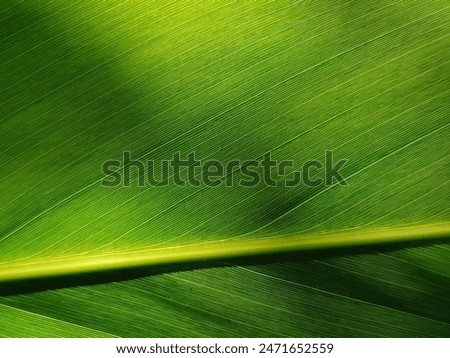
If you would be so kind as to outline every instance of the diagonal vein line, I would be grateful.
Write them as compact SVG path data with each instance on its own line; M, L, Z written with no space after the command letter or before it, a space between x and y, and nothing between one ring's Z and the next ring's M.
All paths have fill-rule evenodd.
M77 0L79 1L71 1L69 6L61 8L57 11L51 13L40 19L39 22L43 22L62 12L75 7L83 2L82 0ZM31 21L26 24L26 25L21 27L20 30L13 33L1 39L0 44L0 45L9 40L11 37L16 36L27 30L36 24ZM65 19L53 24L52 25L51 27L55 26L55 27L66 20ZM12 61L8 61L6 62L2 62L0 65L4 65ZM8 52L6 51L1 53L3 57ZM22 1L19 3L23 3L26 1ZM17 60L18 57L13 58ZM23 52L21 55L24 54Z
M445 325L450 325L449 323L422 316L409 312L390 307L380 305L369 301L358 299L354 297L349 296L340 294L334 292L323 290L313 286L299 283L274 276L269 274L265 274L242 266L236 266L245 271L251 272L251 273L269 278L279 281L292 284L296 286L304 287L320 293L342 298L350 300L356 302L364 303L376 307L405 314L410 316L424 319L430 321L436 322ZM403 327L395 326L401 328Z
M301 232L311 231L316 228L336 218L337 217L342 215L356 207L364 201L373 197L374 197L381 192L381 189L376 191L371 195L360 200L346 209L338 213L331 216L326 220ZM384 191L387 188L394 187L395 185L400 183L406 179L416 176L420 172L426 171L432 167L433 167L438 163L444 161L448 161L449 157L445 157L435 161L424 167L411 173L405 177L403 177L389 184L387 187L383 188ZM400 166L408 166L411 162L406 162ZM381 177L387 177L391 173L386 173ZM325 210L324 208L317 212L318 213L322 212ZM361 225L357 227L362 227Z
M287 310L280 307L267 304L261 301L254 300L243 295L234 293L221 289L212 286L204 283L200 283L185 278L177 277L176 279L180 281L188 283L188 284L204 288L214 292L217 292L221 294L226 296L230 296L250 303L254 305L260 306L281 312L288 313L288 314L303 318L310 318L310 316L294 311ZM335 322L325 321L321 319L315 319L318 321L324 323L330 324L337 327L346 327L343 325ZM216 279L216 275L209 275L212 280ZM354 329L358 331L365 332L359 329Z
M450 126L450 122L446 124L441 126L436 129L429 132L411 141L390 153L376 160L353 173L345 178L347 180L355 176L377 164L399 152L432 135L449 126ZM289 210L257 229L247 234L252 234L261 230L265 228L286 216L300 207L326 192L337 186L340 183L334 183L334 184L320 191L316 194Z
M85 21L79 22L74 26L45 40L33 47L23 52L22 53L6 62L2 63L5 64L17 60L21 56L37 48L42 45L47 43L57 38L65 35L75 29L92 20L109 12L114 9L118 8L125 3L118 1L118 4L108 7L108 9L102 13L87 17ZM130 23L134 19L138 19L144 15L141 16L133 17L130 21L124 23L126 24ZM166 3L159 9L164 9L170 5L170 3ZM99 65L99 67L103 66L111 61L109 59L108 61ZM150 41L154 39L153 38L136 46L137 47ZM79 75L82 77L91 72L89 71ZM64 19L58 23L52 25L54 26L66 21L66 19ZM109 44L100 48L102 50L108 48ZM171 15L169 15L159 18L164 19L165 17L169 17ZM87 43L83 46L91 44L93 41ZM190 20L196 19L198 17L195 17ZM103 24L108 24L108 22L104 22ZM168 29L169 33L172 29ZM117 55L120 57L122 54ZM81 0L80 3L84 3ZM125 25L123 24L118 27ZM57 12L52 14L57 14ZM29 25L32 26L32 24Z
M224 316L222 315L188 303L180 302L179 300L170 298L169 296L163 295L153 292L149 290L145 290L135 286L131 286L131 289L156 297L162 298L166 301L179 305L190 308L198 312L206 313L208 315L212 315L219 318L224 318ZM256 326L247 322L242 321L235 318L231 318L227 317L231 321L246 326L259 329L270 333L271 332L261 327ZM120 285L126 289L130 289L130 285L125 284L121 283L116 283L116 285ZM213 325L209 324L205 322L209 327L213 328Z
M448 180L443 183L439 185L434 187L432 190L428 191L424 194L399 207L372 221L366 224L368 226L384 218L389 216L398 211L412 204L437 191L443 187L448 185L450 181L450 180Z
M148 321L148 314L141 313L140 311L136 310L131 310L133 311L123 309L119 309L115 309L121 312L119 313L126 314L131 314L135 316L140 317L143 319L147 319ZM81 289L88 292L92 292L96 295L104 298L105 302L109 301L111 297L106 294L102 293L100 293L93 288L84 286ZM182 330L186 331L187 329L183 327L180 327L172 323L166 322L164 323L171 327L177 328L181 328ZM192 329L189 329L191 332L203 337L207 337L199 332ZM144 305L137 303L139 302L134 302L134 304L138 304L138 305L148 309L150 307L148 306L142 306ZM72 298L74 298L84 303L85 300L72 296ZM123 284L112 282L112 284L114 284L124 286ZM130 288L129 285L126 287Z
M8 304L2 303L0 303L0 306L19 311L25 313L40 317L54 321L62 323L71 325L77 327L106 335L113 336L117 338L119 338L119 337L107 332L102 331L85 326L84 326L67 321L66 321L52 317L34 312L15 307Z
M12 86L10 88L25 81L27 79L33 76L38 73L44 69L49 67L55 64L60 59L56 59L32 73L32 74L18 82L17 82ZM286 9L283 7L278 8L278 9L268 13L269 14L263 14L256 17L257 18L266 16L279 11ZM138 19L143 16L136 16L129 21L119 25L115 29L120 28L132 21ZM199 47L206 43L212 42L215 39L211 39L204 42L194 46L189 49L188 51L194 48ZM241 16L244 14L249 13L253 10L251 9L242 12L238 12L233 16ZM82 44L78 49L81 49L93 43L93 41ZM144 72L145 75L156 68L160 67L161 63L157 65L150 70ZM286 8L298 4L298 2L292 2L285 6ZM110 46L100 47L99 51L106 49L106 48ZM97 97L100 98L104 97L107 93ZM284 19L281 17L276 19L278 21ZM135 77L134 79L142 77L142 73L141 75ZM173 57L179 57L182 52ZM53 122L55 123L49 125L49 127L54 125L58 122ZM171 59L161 62L163 63L172 60ZM124 83L130 83L132 79ZM9 88L3 90L5 93ZM121 85L115 88L124 87ZM74 28L69 29L72 31ZM328 12L332 10L328 10ZM112 92L112 90L108 92ZM243 26L243 24L240 25Z
M103 63L94 67L82 74L70 80L64 84L59 86L43 96L37 99L30 102L30 103L14 112L2 120L5 121L13 117L19 113L46 98L52 94L58 91L79 79L91 73L99 68L108 64L120 57L129 53L139 47L149 42L155 40L153 39L160 36L164 33L162 33L148 39L142 43L138 44L117 55L112 57ZM216 8L191 19L176 26L170 29L170 32L177 28L185 25L198 18L206 15L225 6L224 4L222 7Z
M101 215L95 219L85 224L80 228L69 234L65 237L59 240L45 249L37 252L28 257L30 258L34 257L43 252L72 235L93 222L105 216L115 210L122 205L123 205L141 195L143 193L138 193L124 202L114 207ZM151 220L153 220L167 212L172 208L188 200L206 190L208 188L202 188L172 205L168 208L147 220L140 225L130 230L125 234L127 234ZM389 91L397 86L401 84L406 83L412 79L422 75L431 70L428 70L418 75L404 81L399 84L388 89L355 106L355 108L362 104L367 102ZM321 126L324 123L328 122L333 119L338 117L342 114L354 109L352 106L352 108L336 115L316 126L314 128ZM399 58L403 56L402 54L396 58L390 60L385 63L370 70L356 77L358 78L369 72L373 71L389 62ZM428 99L401 113L402 114L407 112L435 98L439 97L439 95L429 99ZM119 236L121 237L116 238L110 242L101 246L100 248L110 245L120 239L123 235ZM176 237L162 243L153 245L154 246L158 246L174 240L179 237ZM28 245L35 241L44 234L41 235L26 243ZM76 246L80 245L88 239L82 241L77 243L72 249ZM304 133L310 132L308 131L304 132L294 137L297 138ZM283 142L282 144L273 149L281 148L284 144ZM399 116L398 114L389 120L391 120ZM343 84L338 84L340 85L335 86L336 88ZM288 140L286 143L291 142ZM354 79L348 80L350 81Z
M163 215L167 212L179 205L185 202L201 192L205 191L209 188L204 187L182 199L178 201L162 211L129 230L117 238L108 243L101 246L100 248L102 248L112 244L131 232L144 225L150 221L155 219ZM423 104L441 96L443 94L440 94L430 99L428 99L389 119L389 121L405 113L410 111L415 108ZM157 244L151 246L157 246L165 244L178 238L178 237ZM274 150L282 147L286 143L292 142L289 140L274 148ZM241 202L249 199L258 193L252 195L245 198ZM128 200L130 200L142 194L142 191L133 197ZM380 95L385 92L382 92L368 100L368 101ZM342 114L338 114L338 115L331 117L331 119L336 118ZM355 139L356 138L352 138L351 140L344 143L345 144ZM238 171L239 169L238 167L234 172ZM297 138L301 136L299 135L294 137ZM108 213L115 209L114 208L108 212ZM348 112L346 110L344 113ZM320 124L316 126L317 128ZM306 134L309 130L305 132ZM261 157L256 159L261 159ZM407 80L403 82L407 82ZM328 122L328 120L324 122ZM236 206L236 204L232 206ZM229 174L232 175L232 173Z
M361 276L367 279L371 280L375 280L384 284L389 284L403 289L415 291L419 293L433 297L450 303L450 299L441 295L415 287L411 287L411 286L404 283L394 281L383 278L378 277L374 277L374 275L356 270L355 269L351 269L327 262L324 260L314 260L322 265L338 270L353 274L356 276ZM393 277L400 275L408 277L408 275L404 275L402 272L390 269L386 269L390 272L389 273L394 273ZM365 263L368 269L376 271L378 267L376 265L369 263ZM390 260L391 256L390 255L386 255ZM437 322L444 323L442 320ZM450 323L445 322L445 323L450 325Z
M2 15L18 5L19 5L25 2L25 0L21 0L14 3L13 3L9 6L4 7L0 13L0 15ZM0 23L2 22L1 20ZM2 20L4 20L3 18Z
M370 39L360 44L333 56L295 74L289 77L250 97L236 105L214 116L208 121L196 126L183 135L187 134L205 125L219 116L221 116L237 108L263 94L278 87L279 86L288 82L296 78L307 71L309 71L352 51L387 35L421 20L427 17L431 16L444 10L442 9L393 29ZM38 214L1 238L0 242L22 229L42 216L50 211L66 202L100 182L103 178L95 182L94 182L83 188L82 188L56 203L47 209ZM169 143L179 139L180 135L169 141Z
M167 208L155 215L149 218L140 224L134 227L115 239L110 242L99 247L98 249L100 249L116 242L121 238L147 223L152 220L154 220L159 217L170 211L170 210L183 203L195 196L207 190L209 188L204 187L181 199ZM119 207L141 195L144 192L150 189L147 189L139 193L105 213L95 220L107 215ZM286 141L273 149L274 150L278 149L298 138L303 135L309 133L312 129L310 129L300 134L295 136L294 139ZM171 239L170 239L159 244L152 245L152 247L159 246L175 240L182 236L186 235L184 234ZM342 113L339 113L331 118L316 126L313 129L320 126L326 123L335 118L339 117ZM390 89L381 93L376 96L371 97L367 102L380 95L390 90ZM241 202L249 199L257 193L249 196L242 200ZM237 167L232 173L228 174L231 175L239 170ZM75 245L76 246L82 244L87 239ZM414 108L428 101L428 100L413 107ZM84 227L88 226L92 221L84 225ZM347 113L349 110L345 110L343 113ZM65 237L66 238L74 233L72 233ZM37 255L39 253L35 253L33 257ZM234 204L232 207L236 206L238 204ZM222 177L224 179L227 175ZM261 157L256 159L261 159L262 155ZM359 103L356 107L360 105ZM439 95L435 97L439 97ZM412 109L410 108L408 111ZM404 81L407 82L408 80ZM62 241L63 239L59 240Z
M260 39L226 55L202 67L198 70L173 82L168 84L144 97L148 98L161 91L169 88L175 84L180 82L185 79L189 78L195 73L200 72L206 68L247 48L249 48L262 41L266 40L282 33L290 29L292 27L288 27ZM160 62L150 70L140 74L128 80L124 83L103 94L79 108L74 113L78 112L90 106L96 101L109 95L116 90L125 86L142 77L149 72L172 60L172 59ZM29 136L7 148L4 152L5 153L29 141L31 137L46 130L69 117L69 114L43 128ZM96 148L98 150L110 143L150 121L149 120L126 130L117 137L108 141ZM131 103L117 112L102 119L94 125L96 125L105 122L105 121L142 101L142 99ZM90 127L85 130L60 143L52 149L54 150L90 131L93 127ZM180 102L155 116L150 120L153 120L184 102ZM65 166L64 168L68 168L76 162L80 161L88 156L88 153L75 161ZM24 165L26 166L45 156L48 153L43 153L43 154ZM180 53L175 57L180 56L185 53L196 47L195 46L184 52ZM0 182L6 179L16 172L17 170L6 177L0 179ZM208 90L222 82L219 82L205 89ZM95 113L100 111L101 107L93 112ZM247 70L254 66L249 66L244 70ZM36 147L42 142L33 145ZM196 96L206 90L197 93ZM55 133L49 137L55 136L57 132ZM257 64L269 59L267 58ZM235 76L242 71L232 75ZM175 95L168 98L172 99ZM197 45L202 47L203 44ZM190 99L195 96L187 98ZM161 129L165 127L164 125Z
M107 144L144 125L151 120L153 120L158 117L179 106L188 100L193 98L204 92L205 92L216 86L221 84L223 80L195 94L172 106L148 120L124 131L116 138L110 140L97 148L97 150L103 147ZM194 72L195 73L200 72L204 69L215 63L217 63L226 58L244 49L249 48L258 43L281 33L291 28L291 26L280 31L271 34L256 41L220 58L212 63L206 65ZM235 77L241 73L249 69L265 62L269 59L278 56L280 53L285 52L295 46L291 46L278 53L270 56L244 69L233 74L231 77ZM134 80L143 76L150 71L150 70L129 80L123 85L119 86L97 98L101 98L121 87L132 82ZM164 90L181 81L190 77L194 74L190 72L190 74L163 87ZM135 105L144 99L140 99L123 108L119 113ZM80 136L90 130L88 129L80 133L56 147L56 148L72 139ZM68 117L66 116L42 129L41 132ZM145 99L159 92L160 88L144 98ZM86 108L95 101L91 101L80 109ZM100 123L101 123L112 117L112 115L101 120ZM329 10L314 17L317 17L323 15L331 11ZM164 62L151 69L156 68L165 63ZM179 116L178 120L182 119L185 116ZM319 34L316 35L306 40L319 36ZM213 101L210 101L202 105L204 106ZM223 69L217 73L221 73L226 69ZM349 22L356 21L357 17ZM81 159L85 158L88 155L84 155ZM27 138L20 143L26 142ZM172 95L169 99L174 97L176 95ZM14 147L20 144L19 143L12 146ZM158 148L152 150L153 153ZM295 38L295 35L290 37L291 38ZM195 86L194 84L188 88ZM269 46L274 48L274 45Z
M375 195L381 191L377 191L369 196L354 204L348 208L330 217L325 221L308 228L308 229L296 232L296 234L306 233L309 232L313 232L313 229L317 228L330 221L334 218L338 216L342 215L358 205L363 200L366 200L372 197L377 196ZM189 230L185 233L174 238L168 241L173 241L182 237L188 234L205 225L208 221L213 219L216 216L223 214L223 211L221 214L217 214L213 217L201 223ZM419 172L429 168L433 166L438 162L442 161L447 158L443 158L435 162L422 169L412 173L405 178L400 179L389 185L388 187L392 186L397 183L401 182L405 179L411 177L415 175ZM250 198L254 196L252 195L247 197L243 200L241 202L247 201ZM316 214L320 213L326 210L326 208L322 208L321 210L314 213ZM167 241L160 244L156 244L152 246L158 246L167 243ZM354 228L362 228L367 225L361 225L363 226L351 227ZM303 222L307 219L305 219L299 222ZM228 207L225 211L230 209ZM402 165L408 165L406 163ZM236 206L236 204L232 206ZM227 226L223 227L226 228Z

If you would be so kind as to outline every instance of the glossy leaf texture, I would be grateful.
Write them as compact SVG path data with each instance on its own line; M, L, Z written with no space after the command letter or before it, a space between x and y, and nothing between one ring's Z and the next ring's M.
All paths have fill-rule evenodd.
M450 337L450 219L448 210L449 148L449 4L444 1L169 1L33 1L5 1L0 12L0 115L0 295L0 336L9 337L333 337ZM137 160L160 163L178 153L184 158L191 152L201 161L261 160L269 151L275 161L292 160L299 167L308 160L324 161L328 150L336 161L346 159L341 173L348 185L288 186L282 184L293 173L272 171L278 185L237 186L244 174L234 171L235 185L138 186L139 172L133 167L131 186L102 187L102 164L109 159L120 160L126 150ZM157 163L154 175L159 178L164 168Z

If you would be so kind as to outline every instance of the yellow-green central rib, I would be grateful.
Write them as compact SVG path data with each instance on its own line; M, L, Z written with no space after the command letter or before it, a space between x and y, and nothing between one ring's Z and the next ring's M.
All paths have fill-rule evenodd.
M144 250L125 253L106 254L101 256L62 258L49 261L31 261L11 264L5 263L0 264L0 282L4 282L76 274L161 265L193 262L207 260L222 259L310 250L340 248L364 245L393 243L444 238L450 237L450 223L439 223L435 224L366 230L356 230L344 232L290 237L282 237L220 241L190 245Z

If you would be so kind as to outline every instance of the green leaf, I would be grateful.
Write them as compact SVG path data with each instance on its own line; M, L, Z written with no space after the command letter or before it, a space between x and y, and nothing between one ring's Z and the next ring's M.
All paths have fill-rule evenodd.
M450 336L448 172L450 126L448 108L448 33L449 7L445 2L251 1L245 2L179 1L164 4L157 1L34 1L7 1L0 16L1 135L0 202L0 337L95 337L99 336L166 337L265 337L335 336L339 337ZM347 160L340 173L348 184L282 185L293 173L272 171L278 185L238 186L243 174L236 170L225 178L234 178L234 185L140 186L137 166L130 166L131 186L104 186L103 162L121 159L125 150L136 160L161 162L178 153L184 158L191 152L201 161L261 160L268 151L276 161L293 160L297 170L308 160L324 161L329 150L335 160ZM160 164L155 165L155 178L164 171Z

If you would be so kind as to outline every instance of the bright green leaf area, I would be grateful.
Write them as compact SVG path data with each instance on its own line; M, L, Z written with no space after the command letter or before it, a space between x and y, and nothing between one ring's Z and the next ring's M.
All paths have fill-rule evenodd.
M450 222L448 189L450 148L449 85L450 66L448 61L450 4L444 1L153 1L149 0L129 1L5 1L0 10L0 337L450 337ZM349 185L252 187L137 186L136 170L132 187L103 187L102 163L109 159L121 159L125 149L137 159L158 161L195 151L197 159L222 161L260 159L270 150L275 160L292 160L299 165L312 158L323 161L326 150L333 150L334 159L348 159L341 172ZM273 174L280 183L291 174Z

